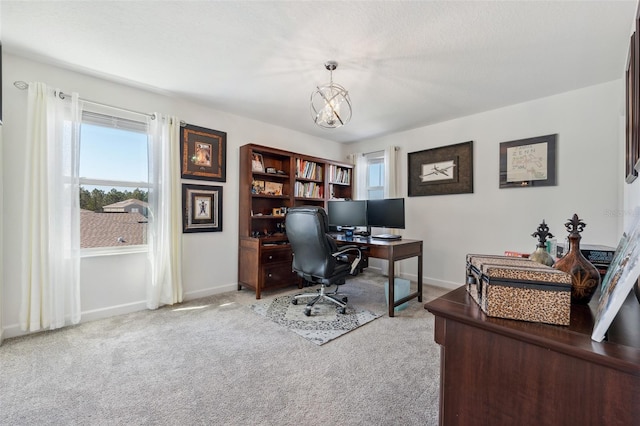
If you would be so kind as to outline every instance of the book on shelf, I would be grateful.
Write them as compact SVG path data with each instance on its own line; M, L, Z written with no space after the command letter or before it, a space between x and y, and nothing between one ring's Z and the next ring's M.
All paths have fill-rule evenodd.
M329 168L330 181L333 183L346 184L350 184L351 176L351 170L346 168L341 167L334 165L330 165Z
M296 173L297 177L307 179L321 180L322 174L322 166L314 162L301 159L297 158L296 161Z
M580 250L584 257L593 264L598 264L609 265L613 259L616 248L604 245L600 245L580 244ZM568 243L558 243L556 250L556 257L560 258L568 252L569 248Z
M324 189L322 184L320 184L313 182L295 182L295 196L303 198L323 198L323 193Z
M516 251L512 251L508 250L504 252L505 257L506 256L512 257L529 258L530 254Z

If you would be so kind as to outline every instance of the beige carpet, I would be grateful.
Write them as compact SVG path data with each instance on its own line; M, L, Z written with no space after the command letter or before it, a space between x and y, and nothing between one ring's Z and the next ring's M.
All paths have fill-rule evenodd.
M439 347L433 342L433 317L415 300L393 318L383 316L322 346L316 345L254 313L249 307L257 301L251 291L235 291L153 311L143 311L33 335L6 340L0 348L0 425L230 425L433 425L437 424L439 374ZM383 286L384 278L374 274L363 274L343 287L354 306L376 312L385 309ZM295 288L288 292L265 294L265 298L296 292ZM437 290L426 294L426 301L442 293Z

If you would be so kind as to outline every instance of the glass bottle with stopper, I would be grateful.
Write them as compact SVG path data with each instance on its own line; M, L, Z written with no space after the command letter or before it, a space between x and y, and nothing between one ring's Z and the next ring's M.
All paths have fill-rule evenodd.
M547 238L553 238L554 236L549 232L549 228L543 219L542 223L538 226L537 231L530 235L538 239L538 243L535 251L531 254L529 258L534 261L548 266L554 266L554 260L552 256L547 252L546 248L546 244Z
M600 275L597 269L584 256L581 252L580 247L581 233L587 225L575 214L564 224L569 233L568 237L569 243L569 252L555 263L554 268L569 273L572 277L572 283L571 294L572 302L588 304L600 283Z

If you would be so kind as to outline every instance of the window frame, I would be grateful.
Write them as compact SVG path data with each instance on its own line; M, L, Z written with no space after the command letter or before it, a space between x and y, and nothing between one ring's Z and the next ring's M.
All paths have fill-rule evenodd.
M365 187L366 199L373 199L370 196L371 191L381 191L383 196L379 198L384 199L385 187L385 175L386 171L384 165L384 151L377 151L371 153L365 154L366 166ZM370 186L370 168L373 164L378 165L378 164L382 167L381 185L377 186Z
M81 126L86 124L89 125L98 126L145 134L148 139L149 135L147 121L143 119L136 119L123 115L119 110L105 107L101 108L92 108L86 105L82 113ZM148 243L143 244L120 246L88 247L80 249L80 257L83 258L134 253L143 253L148 252ZM150 190L151 183L142 181L132 181L104 179L99 179L81 176L79 179L79 188L87 185L94 186L100 186L116 188L125 188L138 189L146 188L147 192ZM82 149L82 138L80 141L80 149ZM148 160L148 145L147 147L147 162Z

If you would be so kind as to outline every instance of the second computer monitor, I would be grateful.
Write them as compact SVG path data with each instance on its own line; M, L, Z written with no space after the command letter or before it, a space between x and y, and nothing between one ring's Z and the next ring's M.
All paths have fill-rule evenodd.
M379 227L405 229L405 223L404 198L395 198L391 199L387 199L367 200L367 225L370 227Z

